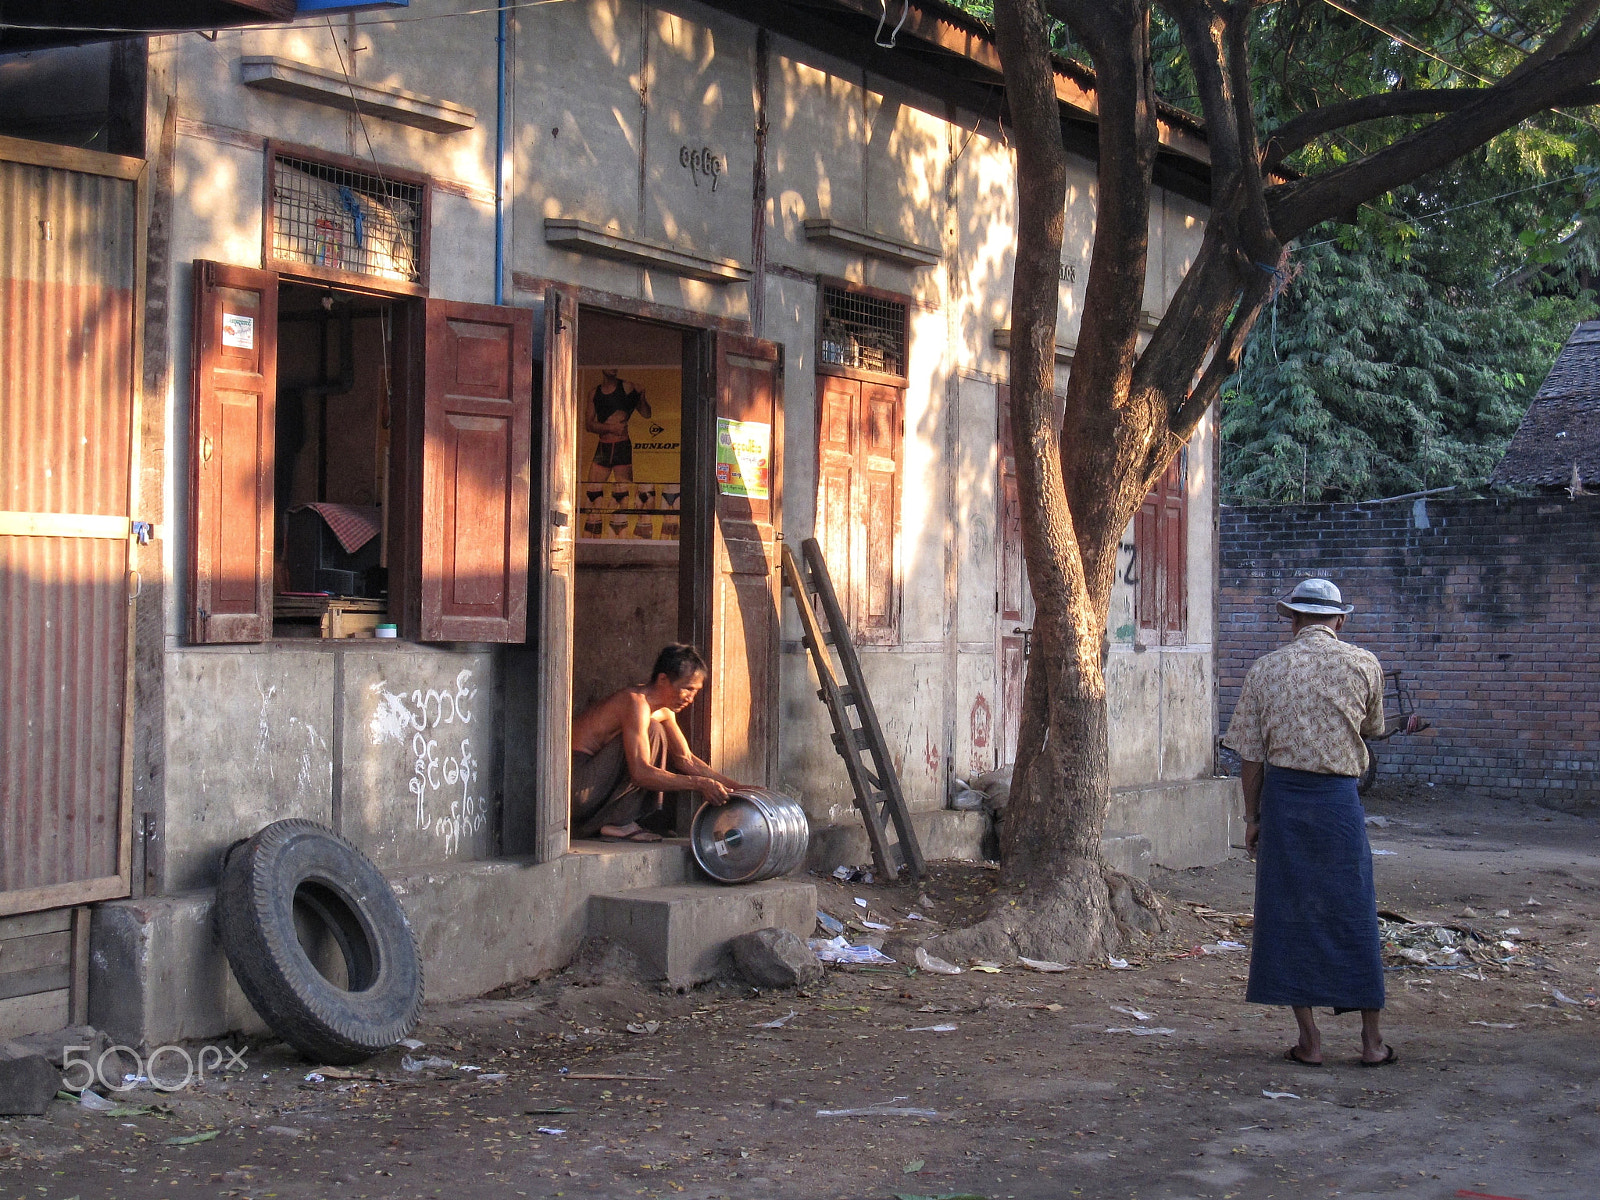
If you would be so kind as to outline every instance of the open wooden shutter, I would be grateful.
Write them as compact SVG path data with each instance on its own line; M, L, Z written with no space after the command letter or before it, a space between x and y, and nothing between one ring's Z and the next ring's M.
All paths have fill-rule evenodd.
M854 537L853 502L857 454L856 426L861 384L855 380L826 375L818 376L818 486L816 532L836 593L846 614L852 613L853 579L855 572L852 551Z
M898 641L900 605L899 572L899 473L902 455L903 389L863 382L861 392L858 469L860 478L860 527L862 539L860 586L856 589L855 606L858 644L892 644Z
M711 603L687 622L708 655L711 672L708 698L696 707L696 732L704 737L709 762L718 770L742 781L765 785L775 781L777 768L778 662L779 611L776 542L781 511L782 346L750 338L711 332L703 337L702 390L710 395L694 407L710 417L691 423L697 450L685 460L686 472L709 465L708 480L696 497L695 542L708 532L710 554L685 555L679 603L694 595L709 596Z
M524 309L432 300L427 301L424 381L420 640L430 641L522 642L526 632L532 393L532 313Z
M196 643L241 643L267 640L272 632L275 410L277 329L277 276L273 272L196 260L192 338L193 388L191 455L190 637Z

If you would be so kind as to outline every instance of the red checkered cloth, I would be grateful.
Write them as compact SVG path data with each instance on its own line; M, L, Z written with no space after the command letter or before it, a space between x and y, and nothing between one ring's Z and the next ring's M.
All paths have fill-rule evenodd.
M381 509L375 506L361 506L324 502L320 502L299 506L295 509L308 508L317 512L335 535L346 553L353 554L380 533Z

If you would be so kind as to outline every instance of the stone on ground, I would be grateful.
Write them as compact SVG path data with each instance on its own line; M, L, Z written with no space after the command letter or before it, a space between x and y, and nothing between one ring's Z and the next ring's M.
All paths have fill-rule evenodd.
M755 987L769 989L803 986L819 981L823 974L823 968L805 942L788 929L768 927L733 938L729 944L735 965L742 976Z
M9 1043L0 1043L0 1115L43 1115L62 1084L62 1074L42 1055Z

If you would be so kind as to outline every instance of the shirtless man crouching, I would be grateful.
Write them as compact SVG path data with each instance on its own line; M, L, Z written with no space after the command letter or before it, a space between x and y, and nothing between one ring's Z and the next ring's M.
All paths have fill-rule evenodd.
M670 644L659 653L648 684L621 689L574 718L572 733L572 837L612 841L659 842L663 838L637 824L640 817L660 806L664 791L698 791L710 804L723 805L742 784L719 773L693 754L675 718L699 695L707 676L706 664L693 645Z

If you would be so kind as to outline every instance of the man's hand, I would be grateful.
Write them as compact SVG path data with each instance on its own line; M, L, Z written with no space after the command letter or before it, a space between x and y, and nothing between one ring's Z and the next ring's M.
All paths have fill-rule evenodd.
M1249 821L1247 825L1245 837L1245 847L1249 856L1254 859L1257 852L1260 835L1260 821Z
M700 778L697 782L697 788L710 804L720 806L727 803L731 796L729 789L718 780L707 778Z

